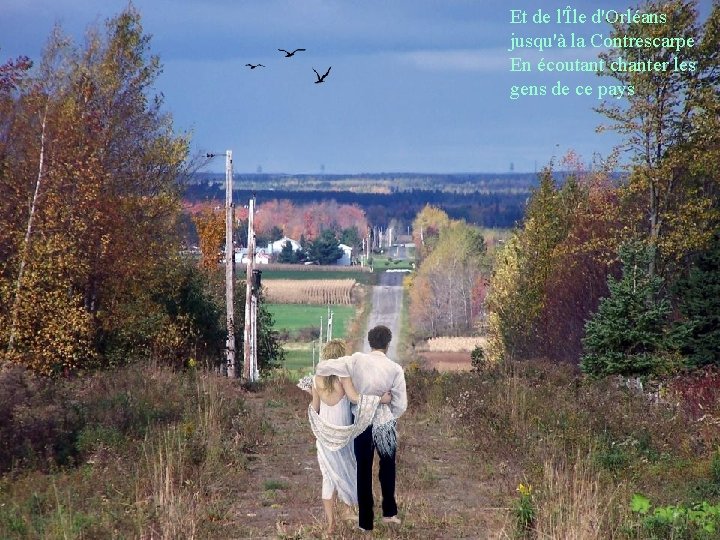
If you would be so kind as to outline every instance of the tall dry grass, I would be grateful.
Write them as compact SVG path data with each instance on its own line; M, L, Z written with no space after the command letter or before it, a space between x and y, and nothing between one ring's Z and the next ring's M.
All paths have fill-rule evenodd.
M223 450L223 412L226 403L213 376L201 375L196 380L195 407L182 424L173 425L147 438L143 444L142 460L138 468L136 494L136 505L144 510L148 521L139 527L142 538L157 538L165 540L180 538L196 538L199 520L205 509L202 493L209 479L207 472L211 471L219 464Z
M336 280L266 280L263 285L266 298L268 302L286 304L314 304L321 305L332 304L349 305L353 304L355 299L353 292L356 283L355 279L338 279Z
M144 507L149 519L148 523L141 527L141 537L146 538L158 538L164 540L180 538L196 538L200 490L201 486L186 480L187 456L187 439L175 426L163 432L156 440L147 441L143 448L143 460L137 480L138 484L136 505Z
M507 534L542 538L567 539L626 538L634 522L630 510L631 493L641 492L660 506L684 501L689 505L700 500L699 489L707 486L709 454L717 446L718 434L706 445L701 423L692 421L675 405L651 402L647 397L612 380L590 381L583 379L574 366L537 361L494 364L475 373L459 375L443 374L441 391L451 407L450 416L474 443L477 452L487 463L513 461L517 467L507 494L515 511L519 508L517 488L520 483L532 485L535 514L529 530L513 531ZM511 531L515 526L512 510L508 517ZM431 387L424 391L430 398L436 390Z
M571 459L565 456L549 457L544 460L541 491L538 495L534 531L538 538L593 540L601 540L618 537L620 527L627 517L623 504L626 495L623 484L610 488L602 483L599 472L593 465L592 453L583 453L578 451Z
M13 373L0 374L0 396L10 412L6 424L0 422L0 447L16 460L13 473L0 477L0 539L47 538L137 538L146 539L229 538L233 533L222 518L236 499L249 458L270 436L268 423L244 403L235 381L202 372L177 372L164 367L135 365L74 380L38 381L28 375ZM36 448L54 448L45 458L38 452L22 454L22 442L32 436ZM5 434L17 433L23 437L9 445ZM66 419L60 414L66 410L74 414ZM61 451L68 456L61 462Z

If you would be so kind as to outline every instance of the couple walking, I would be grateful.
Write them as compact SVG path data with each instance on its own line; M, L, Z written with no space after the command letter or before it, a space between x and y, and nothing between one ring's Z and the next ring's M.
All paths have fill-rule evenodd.
M352 506L358 504L358 525L361 530L372 531L374 518L372 484L372 470L375 452L379 457L379 477L382 495L382 521L389 524L400 524L395 496L396 465L395 460L397 440L396 421L407 409L406 385L403 368L385 355L393 333L385 326L379 325L368 331L368 339L371 349L369 353L355 353L346 357L344 343L338 340L330 341L323 350L324 360L318 364L311 388L313 399L308 411L311 427L317 439L317 454L322 476L322 499L328 522L328 532L333 532L335 524L334 508L337 497L346 505L345 517L353 517Z

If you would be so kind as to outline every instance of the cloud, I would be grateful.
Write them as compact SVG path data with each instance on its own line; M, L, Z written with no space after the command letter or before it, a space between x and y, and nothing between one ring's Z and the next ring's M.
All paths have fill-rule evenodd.
M489 72L507 71L508 67L507 53L499 49L455 49L453 50L420 50L398 53L395 57L401 62L412 65L419 69L430 71Z

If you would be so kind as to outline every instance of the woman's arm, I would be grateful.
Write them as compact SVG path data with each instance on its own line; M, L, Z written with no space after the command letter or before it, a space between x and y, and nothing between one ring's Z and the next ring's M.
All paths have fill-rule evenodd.
M320 399L314 384L313 385L311 389L312 389L312 402L311 404L314 410L318 413L319 413L320 403Z
M354 403L358 403L359 399L359 395L357 391L354 386L350 377L341 377L340 381L344 391L350 401Z
M347 377L341 377L340 381L346 394L351 402L356 403L359 401L359 394L353 384L351 378ZM390 392L388 391L381 396L380 403L387 404L391 403L392 396Z

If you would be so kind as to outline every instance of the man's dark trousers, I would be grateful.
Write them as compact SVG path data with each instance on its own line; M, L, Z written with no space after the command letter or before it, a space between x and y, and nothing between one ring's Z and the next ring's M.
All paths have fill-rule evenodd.
M357 464L357 481L359 516L359 527L368 530L372 530L374 516L373 509L374 503L372 489L372 470L375 451L375 446L373 442L371 425L354 440L354 448ZM379 477L382 495L382 512L384 517L392 517L398 513L395 497L395 479L396 475L395 454L394 450L390 456L383 456L379 454Z

